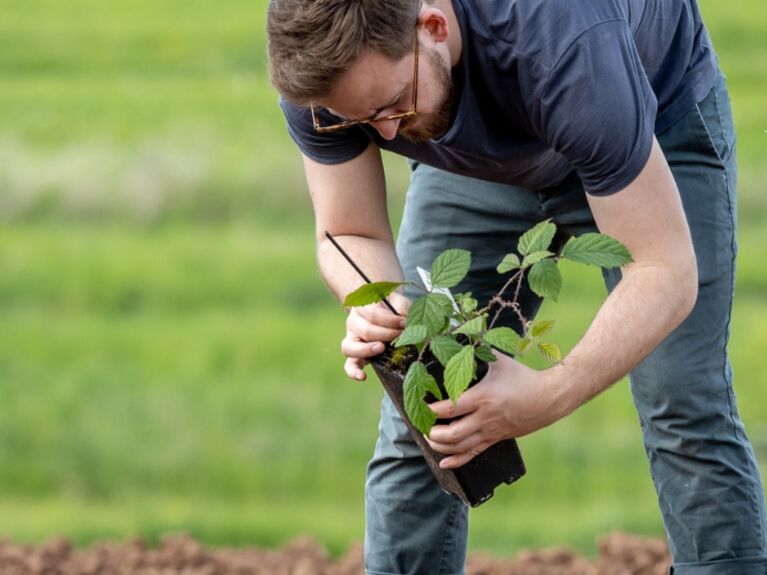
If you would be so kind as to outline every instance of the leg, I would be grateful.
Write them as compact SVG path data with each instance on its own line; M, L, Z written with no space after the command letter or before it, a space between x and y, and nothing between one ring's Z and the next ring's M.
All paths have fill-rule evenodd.
M428 574L451 575L464 572L469 511L460 500L442 491L391 402L385 397L381 413L380 433L375 452L367 470L365 560L368 574ZM471 291L480 302L484 302L501 287L495 268L505 254L515 248L520 234L545 216L540 213L537 195L511 188L452 175L421 165L413 173L398 243L398 254L407 278L417 280L416 265L429 269L433 259L444 249L460 247L471 250L474 258L469 279L456 288L455 292ZM540 302L528 292L528 309L531 317ZM526 216L526 221L520 221L519 215ZM409 297L419 295L410 291Z
M367 575L418 575L432 573L443 575L462 574L466 557L467 509L459 499L442 491L424 460L416 443L412 440L406 427L391 401L385 396L382 406L378 440L373 457L367 468L366 495L365 567Z
M656 487L677 575L743 575L767 573L764 495L755 458L737 411L727 347L734 284L735 238L735 184L734 139L726 90L722 82L701 104L659 138L681 193L693 238L699 267L699 296L691 316L631 373L631 386ZM605 274L609 287L618 281L617 274Z

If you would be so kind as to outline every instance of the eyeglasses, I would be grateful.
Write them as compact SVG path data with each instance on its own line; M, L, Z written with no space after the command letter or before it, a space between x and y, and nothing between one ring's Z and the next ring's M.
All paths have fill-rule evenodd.
M314 130L319 133L323 133L332 132L348 128L355 125L366 124L373 122L385 121L402 119L416 116L418 73L419 45L418 38L416 29L415 47L414 50L414 69L413 76L411 105L408 111L400 113L384 116L373 115L369 117L357 120L345 120L338 123L321 126L314 102L312 101L310 105Z

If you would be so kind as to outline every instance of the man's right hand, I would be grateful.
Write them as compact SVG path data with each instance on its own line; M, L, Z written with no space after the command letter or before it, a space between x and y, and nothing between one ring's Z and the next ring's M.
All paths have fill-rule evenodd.
M381 302L358 308L352 308L347 318L346 325L346 335L341 344L341 349L346 358L344 368L347 376L355 380L363 381L367 378L363 369L366 364L366 359L377 355L384 351L385 343L393 340L400 335L405 325L405 317L410 306L410 300L399 293L393 292L387 299L400 315L395 315L386 305Z

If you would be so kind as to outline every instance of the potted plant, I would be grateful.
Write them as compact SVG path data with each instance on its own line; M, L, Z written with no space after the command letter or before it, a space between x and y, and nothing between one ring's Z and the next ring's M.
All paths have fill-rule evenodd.
M519 358L533 348L548 361L561 362L560 348L545 339L554 325L554 320L529 321L523 314L518 299L525 279L532 291L541 297L557 301L562 282L557 262L562 259L608 268L622 266L632 260L627 248L607 234L589 233L569 239L557 255L549 249L557 231L556 225L547 219L522 234L515 251L505 255L496 269L505 280L501 288L482 308L471 293L451 294L449 290L459 284L468 274L471 263L471 253L461 249L449 249L440 254L431 265L430 273L419 269L424 286L412 282L370 282L353 262L346 256L368 282L347 296L343 304L349 307L363 306L382 301L388 304L386 297L402 285L409 284L424 292L411 304L403 333L371 362L387 393L400 413L443 489L457 496L470 506L477 506L492 496L494 488L503 482L511 483L525 474L525 468L515 440L504 440L492 446L464 465L454 470L443 470L438 466L443 455L432 450L425 438L436 423L441 423L427 404L449 397L455 404L466 389L480 381L499 352ZM520 334L509 327L496 325L503 309L511 309L522 327Z

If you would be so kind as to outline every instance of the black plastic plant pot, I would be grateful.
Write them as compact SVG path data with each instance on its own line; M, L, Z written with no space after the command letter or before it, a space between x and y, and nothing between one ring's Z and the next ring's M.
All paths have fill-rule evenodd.
M527 472L515 439L506 440L496 443L462 466L452 470L440 469L439 462L446 456L435 451L431 448L421 432L412 425L405 411L403 395L404 374L390 367L385 353L371 360L374 369L386 392L405 422L411 435L422 451L426 461L443 490L458 497L466 504L472 507L478 506L493 496L495 488L503 483L510 484L522 477ZM428 370L442 388L442 367L436 360L426 363ZM469 385L472 386L484 376L488 368L487 363L479 362L477 373L478 378ZM451 420L437 420L438 424L449 423Z

